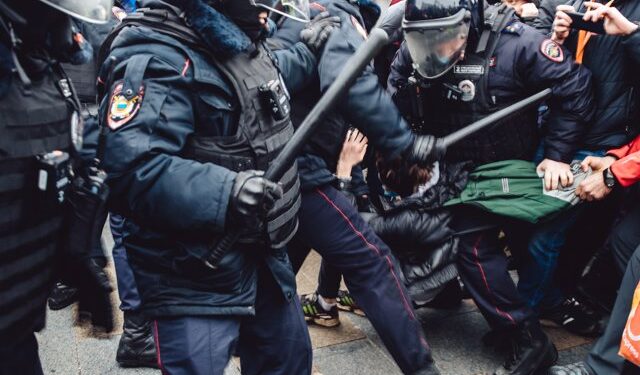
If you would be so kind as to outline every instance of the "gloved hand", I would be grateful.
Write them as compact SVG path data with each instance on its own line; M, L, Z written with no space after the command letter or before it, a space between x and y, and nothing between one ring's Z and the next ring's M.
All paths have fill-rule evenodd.
M410 164L417 164L418 166L425 167L442 158L446 152L445 148L440 139L430 135L416 135L413 142L406 151L405 154Z
M111 303L110 294L113 290L103 267L96 258L85 258L83 259L67 260L68 263L64 266L64 273L63 280L70 285L78 288L79 300L79 310L81 315L90 315L91 319L93 325L103 327L107 332L111 332L114 327L113 309Z
M322 12L315 17L314 19L310 21L300 33L300 39L315 55L319 54L334 28L340 28L340 18L337 16L332 16L327 12Z
M230 222L235 228L244 231L243 235L248 234L258 238L264 231L264 227L266 216L269 210L273 208L276 201L282 197L283 193L282 187L278 184L262 177L265 172L253 170L239 172L236 177L232 189L228 213Z

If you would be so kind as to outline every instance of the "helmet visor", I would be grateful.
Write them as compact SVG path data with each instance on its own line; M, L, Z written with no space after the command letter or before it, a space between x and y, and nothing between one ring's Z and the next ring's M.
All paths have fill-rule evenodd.
M81 20L92 23L105 23L109 21L113 2L112 0L39 0L42 2L61 11Z
M441 76L454 66L461 58L466 47L469 30L469 19L465 16L466 10L460 10L457 14L446 19L439 19L423 21L403 21L403 27L408 48L413 61L413 66L423 78L432 79Z
M273 0L251 0L252 5L256 6L292 19L297 21L306 23L310 21L309 0L281 0L278 7Z

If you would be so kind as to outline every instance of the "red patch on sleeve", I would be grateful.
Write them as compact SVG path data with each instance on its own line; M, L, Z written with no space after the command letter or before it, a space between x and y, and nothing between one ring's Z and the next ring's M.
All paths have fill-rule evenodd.
M554 41L550 39L545 39L542 43L540 49L541 53L546 57L552 61L558 63L564 62L564 56L563 51L561 46Z

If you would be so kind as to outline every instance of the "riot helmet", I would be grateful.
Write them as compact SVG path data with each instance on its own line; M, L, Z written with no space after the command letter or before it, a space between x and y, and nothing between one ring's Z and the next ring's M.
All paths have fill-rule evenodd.
M107 23L110 19L113 0L38 0L41 2L69 15L78 19L91 23Z
M467 46L471 30L483 24L482 0L407 0L402 26L406 42L416 70L423 78L434 79L444 74L464 57L464 51Z
M278 1L268 0L250 0L250 3L254 6L273 12L300 22L308 22L310 18L309 0L282 0Z

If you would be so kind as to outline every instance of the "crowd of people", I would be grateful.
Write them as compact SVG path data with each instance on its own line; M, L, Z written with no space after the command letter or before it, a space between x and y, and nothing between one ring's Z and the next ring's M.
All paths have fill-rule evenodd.
M44 328L46 303L53 311L79 302L80 317L109 332L115 328L110 298L116 284L125 323L115 359L123 367L157 367L165 374L222 374L232 356L239 356L242 374L311 374L312 350L307 325L338 327L341 309L367 317L400 370L406 374L439 374L416 309L457 307L465 297L472 299L490 326L481 343L504 353L505 361L493 374L606 375L640 373L640 345L632 332L640 288L640 98L640 4L632 0L593 1L575 0L395 0L390 2L367 0L116 0L0 0L0 325L0 375L43 374L34 333ZM584 361L558 367L556 348L541 326L551 324L596 340ZM332 89L363 50L374 43L373 28L382 29L390 41L338 95ZM323 257L315 293L297 294L295 276L312 249ZM116 244L107 250L99 239L106 221ZM112 252L117 280L107 277L107 251ZM317 111L326 95L336 95L333 106ZM298 137L315 120L317 127L310 137ZM281 157L295 147L294 162Z

